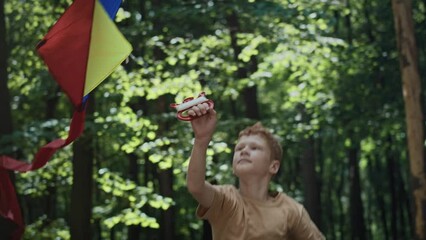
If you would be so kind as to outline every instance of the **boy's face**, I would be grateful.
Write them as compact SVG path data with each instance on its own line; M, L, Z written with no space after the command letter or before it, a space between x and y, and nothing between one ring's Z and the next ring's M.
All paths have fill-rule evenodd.
M266 175L271 175L275 174L278 170L279 166L279 162L271 160L271 151L270 147L265 139L260 135L256 134L257 135L251 135L243 136L239 139L235 148L233 160L233 169L236 176L240 177L246 173L254 174L263 176Z

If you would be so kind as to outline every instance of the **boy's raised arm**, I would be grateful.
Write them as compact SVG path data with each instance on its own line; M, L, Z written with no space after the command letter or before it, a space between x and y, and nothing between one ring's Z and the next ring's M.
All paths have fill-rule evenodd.
M192 196L197 200L200 205L207 208L211 206L214 196L214 187L209 183L205 181L206 165L206 153L209 143L210 142L215 129L217 119L215 109L209 109L208 104L199 104L188 111L188 114L195 116L196 115L200 117L191 121L191 123L194 133L194 143L188 168L187 179L187 187Z

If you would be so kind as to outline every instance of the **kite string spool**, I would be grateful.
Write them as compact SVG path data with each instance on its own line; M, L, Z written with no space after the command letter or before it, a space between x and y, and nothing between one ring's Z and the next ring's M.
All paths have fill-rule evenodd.
M204 92L201 92L198 97L194 99L193 97L187 98L180 104L175 104L177 103L170 104L170 107L175 108L177 111L177 117L179 120L186 121L191 121L199 117L200 116L191 116L187 114L187 111L191 108L197 105L203 103L207 103L211 109L215 106L213 101L206 98Z

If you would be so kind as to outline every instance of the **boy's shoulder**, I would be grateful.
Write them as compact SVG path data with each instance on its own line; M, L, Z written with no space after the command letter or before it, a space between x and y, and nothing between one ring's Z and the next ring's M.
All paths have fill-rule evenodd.
M278 196L276 197L280 197L282 202L289 207L296 209L301 210L303 209L303 205L294 198L288 195L287 193L283 192L278 192Z
M238 189L233 185L229 184L223 184L221 185L213 185L216 190L222 193L236 194L238 193Z

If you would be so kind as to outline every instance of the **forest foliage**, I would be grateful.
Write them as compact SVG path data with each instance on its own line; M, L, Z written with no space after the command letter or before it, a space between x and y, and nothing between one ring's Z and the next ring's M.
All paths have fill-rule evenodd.
M284 160L272 188L284 192L305 204L313 219L328 239L363 239L411 239L413 231L410 186L410 177L401 82L391 3L383 0L362 1L318 0L125 0L118 13L116 24L132 45L134 50L128 60L119 67L93 93L94 112L88 115L82 141L89 139L93 168L92 197L92 239L127 239L136 231L137 239L166 239L165 231L173 232L173 239L203 239L205 223L195 217L196 203L188 193L185 184L185 175L193 139L190 124L176 120L176 112L168 106L205 91L214 102L219 118L217 129L207 153L207 179L215 183L236 183L230 165L234 144L239 131L259 120L280 137L284 150ZM40 146L58 137L66 139L72 106L51 76L35 50L37 44L72 1L68 0L5 0L6 42L8 46L7 75L14 132L0 137L0 152L31 161ZM36 171L16 175L16 187L26 223L25 239L70 239L70 197L73 181L73 146L57 152L45 167ZM412 9L419 52L419 70L424 82L426 75L426 1L414 0Z

